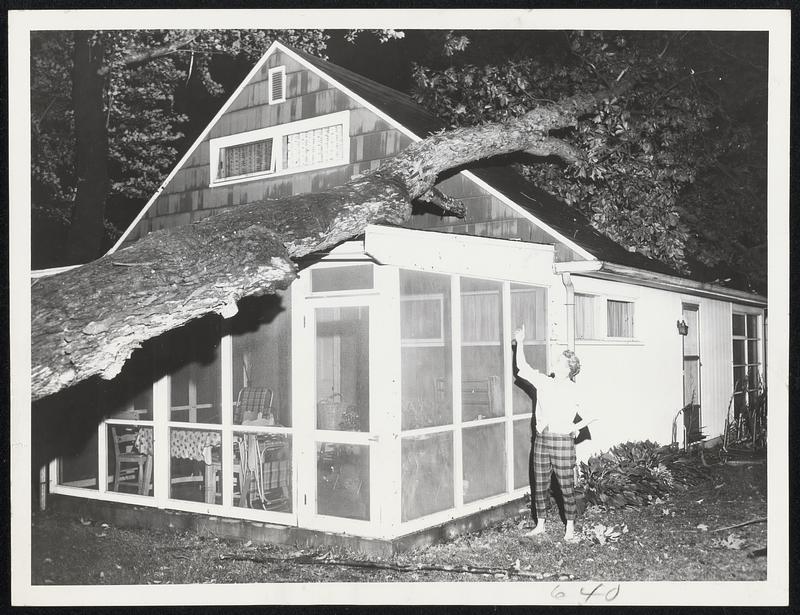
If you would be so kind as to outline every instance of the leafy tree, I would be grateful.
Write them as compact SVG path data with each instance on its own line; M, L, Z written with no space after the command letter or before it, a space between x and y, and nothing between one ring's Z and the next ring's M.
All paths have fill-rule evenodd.
M559 136L584 153L583 164L568 166L556 159L520 159L522 172L542 188L558 196L584 214L596 228L624 246L687 271L764 291L766 271L766 100L767 36L757 33L659 32L583 32L498 35L472 32L458 34L440 33L451 59L428 58L429 64L414 67L415 98L454 127L517 117L535 105L570 94L591 91L628 78L636 84L624 94L580 119L573 129L564 129ZM485 57L506 57L500 63L486 63ZM492 50L502 44L503 52Z
M99 256L105 244L120 232L110 221L105 208L109 199L115 199L118 205L132 199L137 205L154 192L174 164L189 118L180 97L188 92L205 98L221 96L225 90L214 71L221 58L248 66L258 59L277 36L292 46L322 56L331 35L321 30L253 30L151 31L119 31L33 32L31 39L31 94L34 267L89 261ZM67 235L66 242L35 241Z

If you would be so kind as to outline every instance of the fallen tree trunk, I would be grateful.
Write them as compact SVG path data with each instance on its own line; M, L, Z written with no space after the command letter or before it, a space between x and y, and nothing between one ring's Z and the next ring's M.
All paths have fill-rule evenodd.
M369 223L403 224L410 218L414 199L428 200L454 215L464 216L464 206L433 189L440 173L478 160L521 151L540 156L555 155L570 163L578 162L582 155L565 142L550 137L548 131L574 125L578 117L612 95L611 91L573 97L536 109L514 120L438 133L413 144L374 171L327 192L305 194L237 207L190 225L152 233L128 247L80 267L35 281L32 290L32 399L37 400L96 375L109 380L118 374L133 351L145 341L212 312L228 318L237 313L237 301L244 297L268 294L288 287L298 273L293 259L330 248L362 233Z

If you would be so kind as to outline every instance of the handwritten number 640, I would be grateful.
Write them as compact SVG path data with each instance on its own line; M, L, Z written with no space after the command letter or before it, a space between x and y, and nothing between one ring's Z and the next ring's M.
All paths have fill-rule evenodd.
M580 594L585 597L584 603L588 603L590 599L603 597L606 602L612 602L618 597L620 590L620 584L609 587L602 583L591 586L585 586L580 588ZM556 585L551 592L551 597L558 600L564 599L567 595L565 591L560 589L560 585Z

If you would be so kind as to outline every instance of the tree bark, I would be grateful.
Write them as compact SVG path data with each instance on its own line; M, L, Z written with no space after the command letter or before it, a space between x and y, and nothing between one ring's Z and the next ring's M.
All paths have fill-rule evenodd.
M73 70L73 88L72 95L76 141L76 157L77 185L72 217L67 240L67 255L70 263L85 263L100 256L104 232L105 209L109 185L108 168L108 138L103 106L103 95L104 79L97 73L103 62L103 49L100 43L92 40L90 31L76 31L74 35Z
M464 215L464 205L439 193L433 186L441 172L485 158L520 151L559 156L570 162L579 161L579 154L547 134L551 130L573 125L579 115L599 104L609 93L573 97L535 110L514 120L439 133L409 146L375 171L327 192L306 194L233 208L191 225L153 232L129 247L72 270L36 281L32 289L32 398L39 399L97 375L108 380L117 375L132 352L145 341L212 312L228 318L237 312L237 301L244 297L268 294L288 287L297 274L295 259L331 248L362 233L368 224L403 224L411 217L413 199L426 199L455 215Z

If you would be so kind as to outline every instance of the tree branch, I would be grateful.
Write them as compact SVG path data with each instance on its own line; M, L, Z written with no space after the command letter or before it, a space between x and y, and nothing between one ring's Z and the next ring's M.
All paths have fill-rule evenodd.
M190 225L153 232L126 248L88 264L40 280L32 289L32 397L37 400L97 375L107 380L116 376L135 349L148 340L212 312L227 319L237 313L237 302L244 297L271 294L288 287L296 276L297 267L293 261L312 253L323 251L363 233L368 224L404 224L411 217L413 199L424 198L457 215L464 215L464 206L433 188L440 173L488 157L521 151L558 156L572 164L582 159L579 151L563 141L547 136L548 130L573 125L578 117L625 87L614 90L576 96L531 111L518 119L438 133L414 144L384 162L379 169L326 192L305 194L235 207Z
M119 60L116 64L124 66L129 66L143 63L168 55L185 46L193 42L199 35L199 33L192 33L169 44L161 47L135 52L130 52ZM108 74L112 68L113 64L105 64L98 69L97 74L102 77Z
M459 217L463 217L466 213L466 206L459 200L453 198L443 193L438 189L434 187L419 197L417 197L421 200L437 206L445 212L453 214Z

